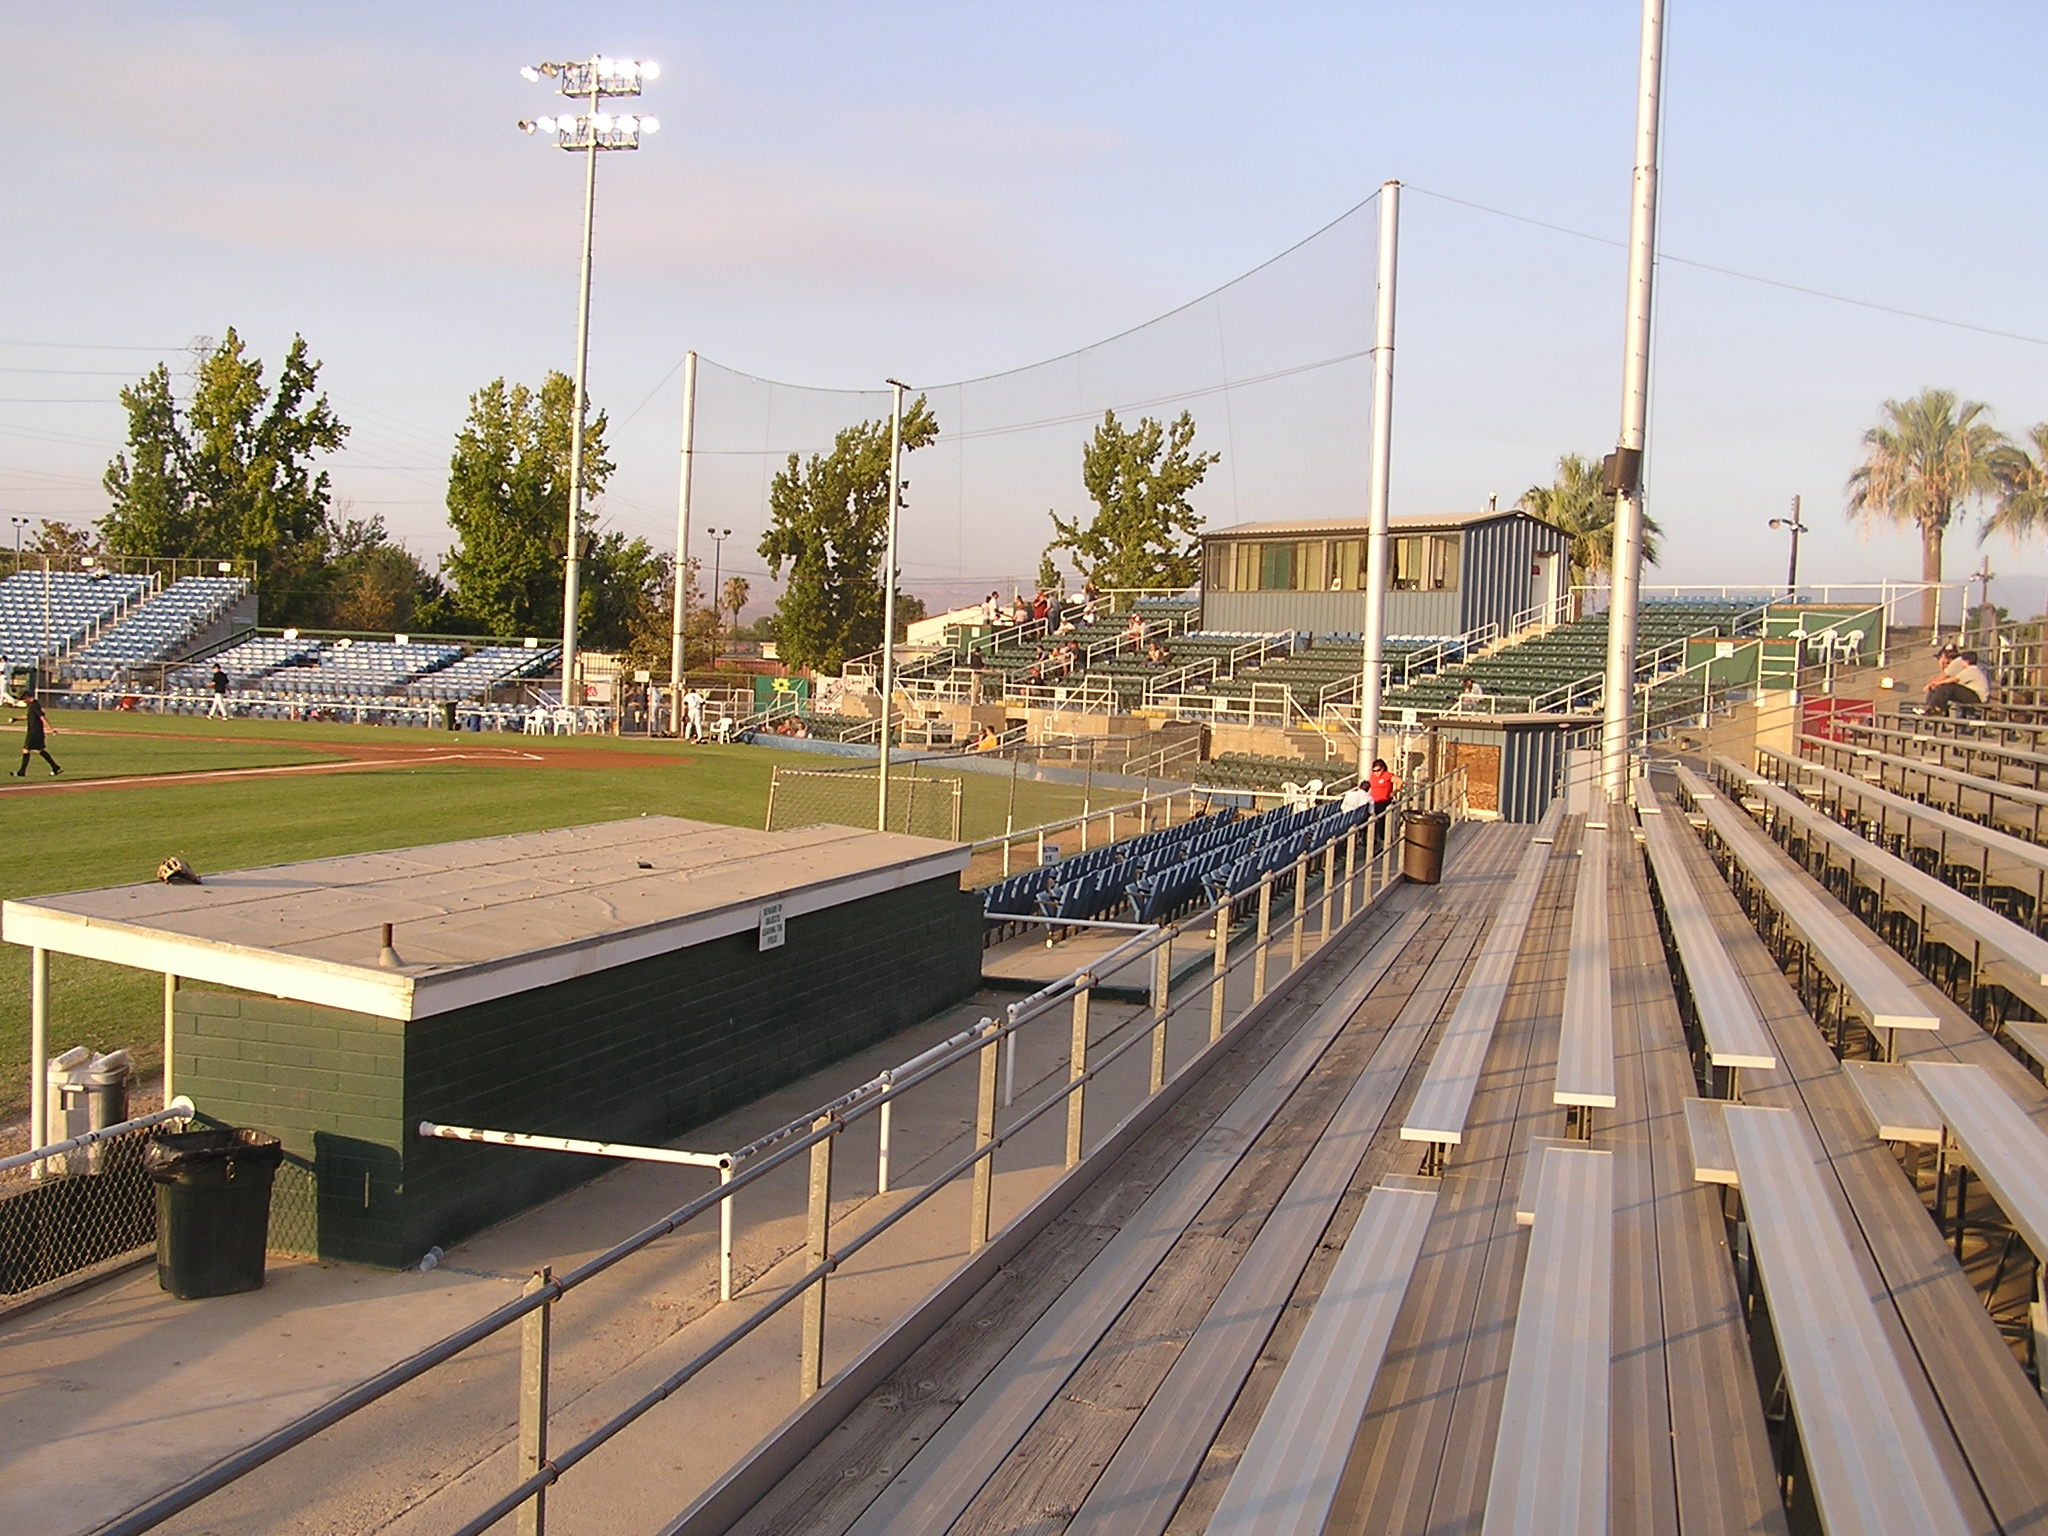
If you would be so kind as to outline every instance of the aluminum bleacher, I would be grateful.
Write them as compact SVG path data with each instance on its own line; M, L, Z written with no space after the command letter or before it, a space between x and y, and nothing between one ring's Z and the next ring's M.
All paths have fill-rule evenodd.
M543 675L559 664L560 647L483 646L448 664L413 679L405 690L414 697L443 700L474 698L523 679Z
M1613 1109L1616 1103L1608 899L1610 879L1607 826L1588 823L1580 846L1580 864L1572 910L1570 943L1553 1102L1572 1111L1581 1137L1591 1136L1591 1109ZM1600 820L1623 814L1621 807L1595 808Z
M422 675L446 666L463 656L458 645L351 641L345 640L319 649L307 663L296 663L269 674L264 686L311 697L352 698L396 693Z
M203 690L209 686L212 672L216 666L227 675L231 688L242 689L282 668L310 662L322 648L319 641L261 637L240 642L198 664L173 673L169 680L170 686Z
M31 663L55 657L82 642L148 593L149 578L100 572L42 571L24 568L0 581L0 659L16 663Z
M126 669L170 660L199 635L221 620L249 592L249 584L241 578L215 576L183 578L152 598L145 599L66 659L65 670L73 678L108 679Z

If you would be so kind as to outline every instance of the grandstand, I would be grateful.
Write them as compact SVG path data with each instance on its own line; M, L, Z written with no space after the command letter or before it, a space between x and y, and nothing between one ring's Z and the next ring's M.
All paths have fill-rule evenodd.
M174 660L207 630L220 623L250 594L249 583L239 577L190 577L141 602L66 659L63 671L74 679L110 679L129 669Z
M495 689L544 674L559 662L559 647L485 646L471 652L412 681L405 691L415 697L439 700L458 700L486 697Z
M217 667L226 674L232 687L240 689L284 667L306 663L321 650L321 642L275 637L256 637L244 641L207 659L204 663L188 667L172 674L168 681L172 688L204 689L209 685L212 671Z
M92 572L23 570L0 580L0 657L8 661L42 664L94 637L147 593L150 583L148 577Z

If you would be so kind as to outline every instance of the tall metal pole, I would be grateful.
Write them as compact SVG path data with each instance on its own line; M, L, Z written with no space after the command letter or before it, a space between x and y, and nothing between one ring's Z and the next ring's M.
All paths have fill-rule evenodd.
M1634 665L1643 545L1642 459L1646 435L1650 354L1664 0L1644 0L1639 67L1639 98L1628 284L1623 396L1620 441L1609 463L1607 486L1618 493L1615 520L1603 729L1602 776L1609 798L1621 799L1626 793L1633 701Z
M672 654L670 682L676 700L680 701L685 667L685 641L687 624L689 523L691 509L694 442L694 415L698 358L693 349L685 355L679 476L676 570L673 611ZM675 725L680 736L682 728L678 703Z
M1374 359L1373 440L1365 578L1365 609L1359 698L1360 708L1359 777L1362 783L1377 752L1381 712L1388 553L1389 493L1398 225L1400 182L1391 179L1381 186Z
M580 534L585 444L586 382L594 213L595 174L598 155L597 135L593 130L587 154L585 205L580 273L576 353L573 385L569 504L565 550L564 602L562 650L562 704L580 706L583 700L576 688L577 666L578 609L580 600ZM590 111L594 119L601 105L597 71L591 71Z
M894 671L893 663L898 526L903 395L906 385L891 379L892 405L889 469L886 552L883 575L884 594L881 680L881 726L879 742L878 831L888 831L889 779Z
M1790 557L1788 572L1788 600L1797 603L1797 579L1799 540L1803 530L1800 519L1801 499L1796 493L1792 500L1791 513Z

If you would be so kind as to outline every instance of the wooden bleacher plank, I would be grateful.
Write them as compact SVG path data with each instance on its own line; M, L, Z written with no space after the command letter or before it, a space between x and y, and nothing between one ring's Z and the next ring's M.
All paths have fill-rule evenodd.
M1866 947L1841 909L1801 875L1776 862L1785 856L1746 813L1723 798L1703 799L1698 778L1682 765L1677 766L1679 781L1705 813L1716 834L1745 867L1808 946L1862 1009L1874 1029L1938 1029L1938 1017Z
M1812 837L1818 837L1879 876L1882 890L1888 895L1903 893L1928 913L1939 913L1945 922L1986 951L1982 964L2010 984L2039 997L2048 985L2048 942L1961 892L1881 848L1814 809L1796 795L1722 758L1716 763L1746 779L1753 791Z
M1883 1329L1815 1162L1824 1155L1795 1111L1731 1104L1724 1112L1806 1461L1826 1528L1885 1536L1960 1536L1974 1529L1951 1486Z
M1372 1192L1207 1530L1209 1536L1320 1536L1406 1292L1437 1200L1437 1193L1384 1183Z
M1726 955L1679 851L1682 832L1671 818L1660 815L1643 820L1645 843L1713 1066L1733 1069L1774 1067L1775 1054L1754 1003Z
M1614 1170L1612 1152L1552 1145L1541 1148L1533 1223L1482 1527L1483 1536L1573 1536L1607 1530L1609 1495L1610 1320L1613 1270Z
M1684 1127L1684 1107L1696 1091L1694 1070L1666 964L1666 952L1640 863L1623 859L1612 891L1618 1108L1607 1120L1602 1140L1616 1155L1613 1422L1610 1522L1615 1530L1783 1536L1784 1522L1769 1446L1719 1194L1693 1181Z
M1045 1311L1016 1345L886 1486L849 1529L861 1533L942 1533L949 1528L1150 1275L1333 1041L1421 925L1421 913L1411 913L1381 940L1292 1040L1284 1046L1103 1251Z
M1876 1135L1882 1141L1939 1147L1942 1140L1942 1122L1938 1109L1906 1065L1844 1060L1841 1067L1868 1114Z
M1912 1360L1920 1364L1923 1422L1951 1426L1952 1486L1976 1484L2005 1529L2032 1528L2048 1507L2048 1414L1928 1215L1921 1197L1905 1178L1895 1155L1872 1135L1864 1109L1778 964L1755 933L1749 917L1720 880L1705 848L1693 842L1686 855L1733 961L1756 999L1780 1052L1778 1068L1754 1074L1745 1091L1749 1103L1801 1110L1828 1151L1827 1169L1835 1176L1873 1265L1874 1283L1888 1288ZM1902 1036L1901 1053L1946 1052L1952 1037L2003 1059L2014 1076L2030 1082L2023 1069L1928 984L1929 1005L1942 1014L1942 1029ZM1808 879L1776 845L1765 844L1757 858L1775 862L1787 879ZM1873 934L1866 941L1887 963L1895 963Z
M1611 876L1607 830L1589 825L1580 844L1581 863L1576 883L1554 1102L1560 1105L1613 1109L1615 1102L1615 1086L1609 924L1609 887Z
M1375 1049L1214 1302L1080 1505L1068 1528L1069 1536L1159 1536L1166 1528L1252 1368L1345 1191L1382 1126L1440 1010L1439 1005L1405 1008ZM1446 997L1458 962L1452 957L1436 998Z
M1402 1124L1401 1135L1404 1140L1453 1145L1461 1143L1479 1078L1553 848L1532 842L1507 893L1503 897L1451 1020L1446 1024L1423 1083Z
M1970 1169L1987 1185L1997 1203L2037 1258L2048 1253L2048 1134L1981 1067L1957 1063L1914 1062L1909 1069L1935 1105Z
M1549 1101L1555 1054L1547 1048L1561 1004L1568 937L1569 865L1562 859L1549 867L1475 1102L1467 1138L1446 1158L1441 1196L1403 1309L1332 1509L1329 1530L1415 1536L1450 1526L1477 1527L1485 1492L1470 1471L1492 1452L1524 1245L1512 1213L1523 1145L1530 1134L1555 1134L1560 1118Z

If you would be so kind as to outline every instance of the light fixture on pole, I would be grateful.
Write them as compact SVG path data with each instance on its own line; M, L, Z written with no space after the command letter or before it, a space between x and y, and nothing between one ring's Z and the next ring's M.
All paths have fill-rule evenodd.
M707 528L706 533L714 543L714 578L711 597L714 622L714 646L710 663L714 668L722 652L722 631L720 582L722 570L722 545L733 533L732 529Z
M1812 530L1800 521L1800 497L1796 495L1792 498L1791 515L1786 518L1772 518L1767 525L1774 530L1788 530L1790 535L1790 561L1788 569L1788 601L1797 602L1797 578L1800 535Z
M903 398L906 385L891 378L892 404L888 491L888 524L883 576L883 626L882 647L877 830L888 832L889 780L894 672L893 663L898 524L902 489L901 464Z
M16 560L15 569L19 571L22 551L22 540L23 532L30 522L29 518L16 516L11 519L13 525Z
M581 62L546 63L521 68L521 76L529 81L554 80L558 94L586 104L588 110L521 120L518 125L525 133L550 135L558 148L586 156L586 175L575 366L573 378L569 504L565 542L564 602L562 656L562 701L566 706L582 702L572 696L577 670L577 633L580 590L581 525L585 436L587 354L596 163L599 150L637 150L642 135L659 131L659 121L651 116L605 113L605 99L639 97L644 82L657 78L660 66L650 61L615 59L600 55Z

